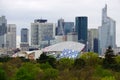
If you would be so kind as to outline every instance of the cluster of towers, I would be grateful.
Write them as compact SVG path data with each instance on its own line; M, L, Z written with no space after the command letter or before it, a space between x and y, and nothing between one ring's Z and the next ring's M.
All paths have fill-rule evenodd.
M10 48L8 49L12 48L16 48L16 25L14 24L7 24L7 18L6 20L5 16L1 16L0 19L0 48L8 48L6 49Z
M105 49L109 46L113 47L114 49L116 46L116 24L114 20L107 16L107 5L105 5L105 6L102 10L102 25L97 29L89 29L88 31L88 17L86 16L81 16L75 17L75 22L65 22L64 19L59 19L57 25L53 23L49 23L46 19L35 19L33 23L31 23L31 27L30 31L26 28L22 28L21 31L21 41L20 46L22 50L27 50L30 48L43 48L50 45L60 42L65 41L74 41L82 43L86 45L85 50L88 51L93 51L99 53L103 53ZM11 24L7 25L7 21L5 18L5 16L1 16L3 17L0 17L0 48L16 48L16 26L15 24Z

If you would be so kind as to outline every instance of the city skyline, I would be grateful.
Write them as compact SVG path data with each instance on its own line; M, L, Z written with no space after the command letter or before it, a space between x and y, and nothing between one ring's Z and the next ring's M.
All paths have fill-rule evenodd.
M102 21L101 12L102 14L101 10L107 2L108 6L108 16L112 17L116 22L116 39L117 37L116 41L118 46L120 46L120 39L119 35L120 35L119 31L120 21L119 15L120 11L119 6L120 8L120 2L119 0L109 1L103 0L105 1L97 0L90 0L92 1L86 0L67 0L43 0L31 0L27 1L23 0L4 0L0 0L0 15L5 15L7 19L9 25L10 24L16 24L17 26L17 34L19 37L20 33L20 28L26 27L30 29L30 24L34 19L41 18L41 17L49 20L47 21L50 22L57 23L57 20L61 18L61 17L66 21L71 21L75 22L75 17L78 16L88 16L88 28L98 28L98 26L100 26L102 22L100 21Z

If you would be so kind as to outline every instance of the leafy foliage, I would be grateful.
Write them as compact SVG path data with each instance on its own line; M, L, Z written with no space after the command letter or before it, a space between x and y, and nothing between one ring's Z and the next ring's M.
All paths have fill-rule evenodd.
M0 67L0 80L7 80L7 77L5 72L1 66Z
M74 64L74 60L73 59L65 58L61 58L57 63L57 68L60 70L68 69L72 68L73 64Z
M109 46L105 53L105 55L104 64L105 64L109 65L114 63L114 58L113 58L114 56L114 52L110 46Z
M87 66L93 66L97 65L99 60L98 55L98 54L91 52L87 52L89 53L84 53L79 57L84 60Z
M105 76L109 77L113 75L112 74L109 70L106 70L100 66L97 66L95 70L94 75L98 77L107 77Z
M0 80L120 80L120 56L110 56L113 51L108 49L107 48L106 54L107 54L105 58L100 58L99 59L98 54L91 52L83 53L83 54L79 56L81 57L76 59L62 58L58 60L57 61L54 57L48 56L45 53L41 55L39 59L37 61L35 60L31 61L24 58L8 58L2 61L1 60L0 67ZM113 60L110 62L109 58Z
M119 64L120 64L120 56L116 56L115 59L116 63Z
M85 61L83 59L79 58L77 59L75 59L74 66L77 70L78 69L84 68L85 64Z
M40 63L40 68L44 70L49 68L53 68L52 67L49 63L42 63L41 65Z
M54 69L56 65L56 59L53 57L49 56L48 57L44 51L40 56L38 60L37 58L37 62L42 63L47 63L48 62Z
M110 59L114 57L114 51L113 51L111 46L109 46L105 53L105 58L110 60Z
M0 62L6 62L10 60L11 60L11 58L7 56L3 57L0 57Z
M38 68L35 64L29 63L25 63L18 71L16 74L16 80L35 80L37 74L40 72L40 68Z
M58 70L50 68L49 68L45 70L45 75L44 80L53 80L57 78L58 74Z
M119 57L120 56L116 56L115 57L114 52L110 46L109 46L105 53L105 59L103 61L103 67L106 68L111 69L116 71L120 71Z
M105 77L100 80L117 80L112 76L110 77Z

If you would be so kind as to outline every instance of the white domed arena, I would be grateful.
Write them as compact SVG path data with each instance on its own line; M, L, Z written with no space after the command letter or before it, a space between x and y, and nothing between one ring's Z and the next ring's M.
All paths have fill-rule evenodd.
M47 55L54 55L55 57L60 59L61 58L77 58L77 57L84 48L85 48L85 44L76 42L69 41L65 41L65 42L58 43L44 48L43 50L42 48L42 51L47 53Z

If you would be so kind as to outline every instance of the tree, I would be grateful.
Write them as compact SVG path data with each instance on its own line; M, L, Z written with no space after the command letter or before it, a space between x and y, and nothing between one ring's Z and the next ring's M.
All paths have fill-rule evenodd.
M57 68L60 70L68 69L72 68L73 64L74 64L74 60L73 59L65 58L61 58L57 63Z
M20 58L18 57L14 58L13 58L7 62L8 64L14 67L19 68L22 66L22 62Z
M95 69L94 74L95 77L100 78L98 77L102 78L105 77L109 77L113 75L110 70L105 69L101 66L97 66Z
M103 66L106 68L113 68L111 69L115 68L116 64L115 66L115 61L114 56L115 58L114 53L114 51L113 51L111 46L109 46L107 50L106 48L105 57L105 59L103 61Z
M115 60L117 64L120 64L120 56L119 55L115 57Z
M116 80L115 77L111 76L109 77L105 77L100 80Z
M80 69L84 67L85 65L85 61L83 59L79 58L77 59L75 59L74 66L76 69Z
M38 64L26 63L18 70L18 72L16 74L16 80L35 80L37 76L38 73L42 71L39 67Z
M120 72L120 56L115 56L114 59L115 60L113 64L111 65L112 69L118 72Z
M110 60L111 59L114 57L114 51L113 51L111 46L109 46L105 53L105 58Z
M5 72L1 66L0 67L0 80L7 80L7 77Z
M58 70L57 69L49 68L45 70L44 73L44 80L55 80L58 76Z
M47 63L48 62L54 69L56 66L56 59L55 58L51 56L47 56L45 52L43 52L40 56L38 60L37 58L37 62L42 63Z
M89 52L81 54L80 58L84 60L87 66L93 66L97 65L99 61L98 54L92 52Z
M49 57L47 56L45 52L43 52L40 56L38 60L36 60L40 63L46 63L47 62Z
M64 69L66 70L61 70L59 71L59 75L57 79L55 80L82 80L80 79L79 79L75 76L77 75L76 70L72 71L73 70ZM78 71L78 70L77 69L77 71ZM79 74L79 76L80 76L80 75Z
M54 68L56 68L56 58L55 58L51 56L49 56L48 59L48 63Z
M0 57L0 62L6 62L10 60L11 60L11 58L7 56L3 57Z
M3 69L5 70L6 74L9 79L9 80L13 79L17 71L22 65L22 61L17 57L18 58L13 58L7 62L3 63Z
M47 62L45 63L40 64L40 68L43 70L50 68L52 68L52 66Z

